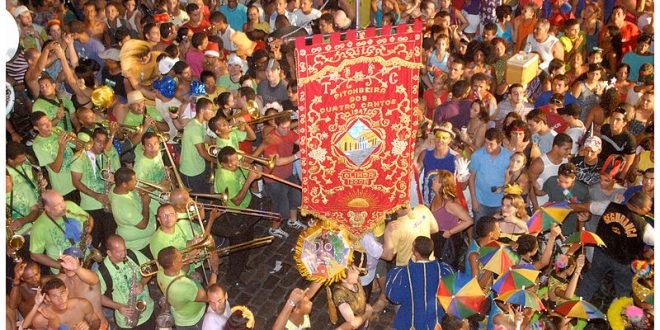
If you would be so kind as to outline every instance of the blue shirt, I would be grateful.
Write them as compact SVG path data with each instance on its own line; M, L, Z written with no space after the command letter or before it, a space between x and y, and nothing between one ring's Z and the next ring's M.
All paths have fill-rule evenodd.
M410 260L407 266L400 266L393 269L387 274L386 291L386 295L393 303L401 305L395 316L392 324L392 328L398 330L407 330L413 327L416 329L435 329L436 325L439 325L445 313L436 296L441 275L440 264L435 260L427 262L414 262Z
M536 108L549 104L551 98L554 93L551 91L546 91L539 95L534 104L535 109ZM565 100L564 105L572 104L577 102L577 100L570 92L566 92L564 95Z
M504 184L504 179L507 167L509 166L509 160L512 153L505 148L500 147L500 153L493 158L483 147L473 153L469 167L470 171L476 174L475 183L475 189L477 201L482 205L489 207L501 207L502 193L495 193L491 191L491 187L502 187Z
M225 15L229 24L231 28L238 32L242 32L243 24L247 22L247 7L239 2L235 9L230 9L227 4L223 5L219 11Z
M102 43L98 40L92 37L90 37L88 42L84 44L77 40L74 41L74 47L80 59L86 58L91 59L95 61L102 67L104 66L104 61L100 58L100 54L106 50Z

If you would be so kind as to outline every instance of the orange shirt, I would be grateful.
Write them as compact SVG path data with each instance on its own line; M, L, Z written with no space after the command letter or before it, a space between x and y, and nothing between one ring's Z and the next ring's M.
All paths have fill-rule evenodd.
M519 20L520 24L518 28L517 37L515 41L514 54L518 53L519 51L524 49L526 40L528 35L532 33L535 25L539 19L535 18L527 23L520 15L519 17L515 18L516 22L514 22L514 26Z

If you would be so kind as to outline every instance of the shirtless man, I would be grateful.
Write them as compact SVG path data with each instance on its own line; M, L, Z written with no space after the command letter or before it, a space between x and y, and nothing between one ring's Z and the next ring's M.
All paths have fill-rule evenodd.
M101 329L107 329L108 323L103 313L101 301L101 288L97 274L80 266L79 260L72 256L64 255L60 257L62 261L61 263L63 272L55 276L63 281L71 298L82 298L91 303L93 309L101 323ZM44 292L46 292L44 286Z
M93 2L89 2L84 5L83 11L84 21L86 29L90 36L100 41L104 40L104 35L107 29L107 25L100 21L98 18L96 6Z
M32 323L33 328L37 330L44 329L60 329L62 325L69 329L90 329L95 330L100 329L101 321L88 300L83 298L69 298L69 293L67 288L62 280L58 278L53 278L44 285L43 290L45 293L44 305L39 306L38 312Z
M32 261L18 263L15 267L13 283L8 302L8 308L13 311L18 310L23 317L27 316L30 311L34 306L36 293L40 285L41 275L40 268L38 264Z

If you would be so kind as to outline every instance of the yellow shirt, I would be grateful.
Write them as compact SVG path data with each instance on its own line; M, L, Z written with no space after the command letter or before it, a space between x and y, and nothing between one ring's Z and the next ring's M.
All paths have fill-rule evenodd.
M425 205L418 205L408 214L400 217L394 221L400 223L400 228L392 233L392 238L396 251L396 266L402 266L407 265L413 254L412 251L413 242L418 236L422 236L430 238L431 222L436 220L431 211Z

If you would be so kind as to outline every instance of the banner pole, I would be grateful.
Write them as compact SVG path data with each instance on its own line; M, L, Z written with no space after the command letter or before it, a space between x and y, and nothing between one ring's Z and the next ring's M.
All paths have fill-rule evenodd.
M360 13L360 0L356 0L355 17L355 27L358 31L361 28L359 24L360 20L359 21Z

